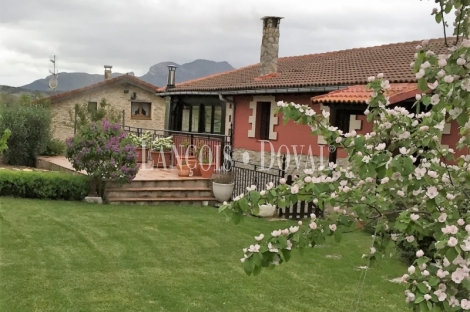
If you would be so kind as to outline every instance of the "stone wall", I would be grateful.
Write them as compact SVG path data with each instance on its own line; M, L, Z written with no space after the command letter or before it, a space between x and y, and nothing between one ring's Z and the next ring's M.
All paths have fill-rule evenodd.
M165 121L165 110L166 106L165 99L155 95L151 92L142 89L132 85L127 88L129 92L125 94L123 85L119 85L86 94L81 95L58 102L52 103L53 117L52 129L54 137L63 140L74 135L73 121L75 104L80 104L90 102L97 102L99 104L103 98L113 107L120 111L124 110L125 124L127 126L154 129L164 129ZM139 120L131 118L131 102L130 98L134 91L137 95L136 100L141 101L147 101L151 103L151 120Z

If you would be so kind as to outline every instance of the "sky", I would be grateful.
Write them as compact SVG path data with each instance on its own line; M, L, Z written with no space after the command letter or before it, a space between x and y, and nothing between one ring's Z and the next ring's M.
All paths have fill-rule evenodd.
M443 37L442 26L437 24L430 14L435 4L433 0L269 0L87 0L1 0L0 19L0 85L21 86L49 75L50 57L57 54L58 72L80 72L104 74L104 65L112 65L114 72L134 72L136 76L141 76L148 72L149 67L159 62L172 61L181 64L200 59L229 62L235 68L259 63L263 16L283 16L280 26L279 56L292 56L424 39Z

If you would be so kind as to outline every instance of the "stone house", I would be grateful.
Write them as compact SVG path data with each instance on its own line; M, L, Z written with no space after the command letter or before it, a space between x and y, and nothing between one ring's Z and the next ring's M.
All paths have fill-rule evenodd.
M167 122L168 129L181 131L200 132L217 129L216 133L229 135L229 128L233 125L233 158L238 161L245 160L258 164L263 160L267 167L274 159L274 166L278 166L279 154L303 155L303 164L310 165L312 158L318 167L319 160L343 159L346 155L342 150L331 152L321 136L311 136L309 127L296 125L292 122L283 124L281 115L276 115L275 110L278 101L309 105L317 112L323 110L330 111L330 122L346 132L355 130L359 133L368 133L373 126L367 121L363 113L367 107L366 101L370 94L366 89L368 77L383 73L390 82L391 86L389 97L393 105L402 105L411 108L417 93L417 80L410 67L420 41L409 42L315 54L278 58L280 17L262 17L262 29L260 63L203 78L164 87L159 89L160 95L167 98L168 108L173 112ZM442 143L454 148L458 138L458 125L453 122L446 125L443 134ZM214 116L210 120L202 118L201 110L206 107L220 107L219 123L221 127L213 127ZM443 39L432 39L429 44L432 50L437 53L447 52ZM291 159L287 172L292 173L298 170Z
M73 121L76 104L81 104L86 103L91 109L96 108L103 99L115 109L122 112L125 126L128 126L151 129L164 129L165 119L165 99L156 95L158 88L135 77L127 74L113 78L111 78L111 66L105 66L105 73L103 81L83 88L57 94L45 99L50 102L53 113L53 119L52 128L54 138L64 140L74 135Z

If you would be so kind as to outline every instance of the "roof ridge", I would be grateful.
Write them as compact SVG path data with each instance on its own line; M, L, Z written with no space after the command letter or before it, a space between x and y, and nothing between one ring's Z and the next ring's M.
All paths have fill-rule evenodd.
M125 79L130 79L135 81L140 84L148 87L156 91L158 90L158 87L152 84L146 82L139 78L134 76L135 75L129 75L129 73L126 73L119 76L101 81L81 88L65 91L51 96L45 99L54 100L59 99L68 95L79 93L87 90L107 85L109 83Z
M234 69L214 74L202 77L201 77L175 84L175 87L183 86L187 84L192 83L203 80L218 77L227 74L231 74L231 73L247 69L251 67L254 67L259 66L259 63L255 63L257 64L253 64L238 68L234 68ZM158 89L158 91L164 91L166 90L166 86Z
M301 55L291 56L279 57L279 60L285 59L289 59L300 58L305 57L320 56L345 52L354 51L368 50L376 48L382 48L401 45L406 45L414 43L418 44L425 40L429 40L430 42L435 41L443 40L446 38L442 37L440 38L420 39L402 42L388 43L386 44L376 45L365 47L352 48L333 51L322 52L305 54ZM455 38L456 37L447 37L447 40Z

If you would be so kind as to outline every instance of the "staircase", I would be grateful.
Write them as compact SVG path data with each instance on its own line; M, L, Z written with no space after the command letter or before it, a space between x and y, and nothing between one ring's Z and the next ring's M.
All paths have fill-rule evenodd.
M195 177L194 178L174 179L142 180L133 181L120 187L116 185L110 185L106 190L106 198L112 204L149 204L154 205L163 204L167 205L170 203L184 205L190 205L199 206L212 204L216 201L212 193L211 180Z

